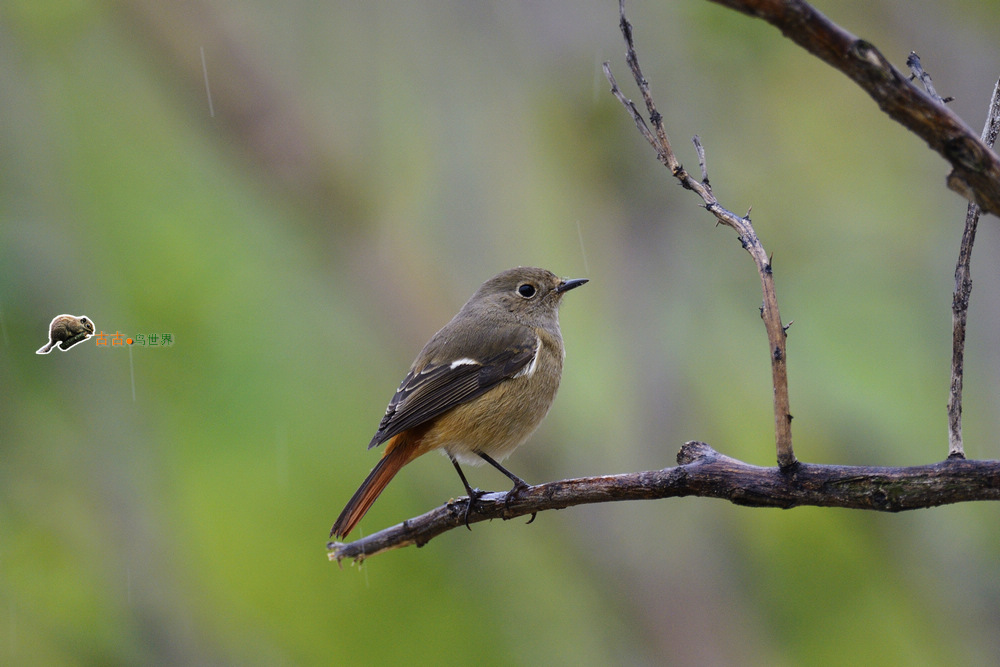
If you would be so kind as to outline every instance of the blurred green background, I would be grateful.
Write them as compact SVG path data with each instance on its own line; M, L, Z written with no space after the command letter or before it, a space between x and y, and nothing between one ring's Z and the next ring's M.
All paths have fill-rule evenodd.
M982 502L894 516L826 509L760 510L702 498L580 507L521 521L484 523L354 566L328 563L325 545L330 524L379 455L364 449L413 355L487 277L514 265L538 265L592 282L567 300L561 315L568 356L560 397L542 428L508 463L529 481L670 467L682 442L697 438L749 463L774 465L770 377L754 266L735 238L672 181L610 93L599 67L606 59L632 98L614 2L125 2L4 0L0 19L0 663L13 665L586 664L917 665L995 663L1000 657L1000 507ZM716 193L735 212L752 207L756 230L774 260L782 317L794 321L788 345L796 453L810 463L912 465L944 458L953 274L965 202L945 188L946 163L881 113L863 92L765 25L704 1L630 2L640 56L681 160L696 168L690 136L702 136ZM1000 65L997 2L912 2L818 3L833 20L877 45L899 68L915 49L953 109L978 132ZM971 458L997 458L1000 427L1000 229L986 217L974 256L965 404L966 447ZM445 459L430 455L408 466L360 524L367 535L461 495L461 485ZM89 341L65 353L36 356L52 316L66 312L91 316L104 333L173 333L173 348L108 348ZM476 469L473 484L505 491L509 482L490 469Z

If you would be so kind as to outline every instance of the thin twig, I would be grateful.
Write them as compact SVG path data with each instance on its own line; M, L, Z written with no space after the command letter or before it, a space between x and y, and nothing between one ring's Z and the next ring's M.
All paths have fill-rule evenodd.
M784 35L811 53L845 74L872 97L886 114L926 141L929 146L948 161L953 169L947 180L948 187L981 206L985 211L1000 215L1000 158L955 114L945 105L936 103L893 66L872 44L855 36L834 23L803 0L712 0L717 3L754 17L761 18L781 30Z
M711 188L707 168L707 162L704 148L698 135L696 135L691 139L694 145L699 159L699 164L702 176L702 183L707 189L711 190ZM749 217L749 213L748 215L744 217Z
M923 69L919 55L912 50L906 62L907 66L911 69L912 75L911 79L915 78L920 80L928 95L937 102L943 104L953 101L953 97L942 98L936 91L929 73Z
M801 506L835 507L893 512L978 500L1000 500L1000 461L977 461L953 459L929 465L908 467L881 467L799 464L791 471L773 467L759 467L722 455L703 442L688 442L677 455L678 466L651 471L564 480L528 487L506 503L506 493L490 493L481 497L469 519L470 523L519 517L578 505L628 500L644 500L691 496L718 498L743 506L789 508ZM459 498L420 516L349 543L329 542L329 559L361 561L382 552L411 545L421 546L440 534L465 525L466 498Z
M782 323L776 297L771 261L758 238L748 215L740 217L720 205L714 195L708 177L704 148L697 135L693 140L698 154L702 180L698 181L687 172L675 155L651 94L648 82L642 74L633 39L632 27L625 15L624 0L619 0L620 28L627 46L626 60L645 103L652 131L633 102L623 94L612 75L609 63L605 62L603 68L613 94L625 108L641 133L656 151L658 160L665 165L684 187L698 193L708 210L723 224L735 230L742 245L754 260L760 277L763 296L761 315L768 336L774 394L775 439L778 465L785 469L796 464L792 443L787 371L786 330Z
M955 285L952 308L953 314L953 352L948 410L949 434L949 458L965 458L962 430L962 394L964 378L964 356L967 316L972 287L971 266L971 255L980 215L980 208L977 204L969 202L965 225L960 245L960 250L955 272ZM995 85L981 138L987 146L993 147L1000 132L1000 79Z

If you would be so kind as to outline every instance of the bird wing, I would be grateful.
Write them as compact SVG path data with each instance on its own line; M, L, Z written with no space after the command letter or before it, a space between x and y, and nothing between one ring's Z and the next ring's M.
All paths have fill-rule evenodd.
M540 338L530 328L516 326L508 335L495 337L484 353L466 356L453 354L451 359L433 360L420 368L413 368L404 379L389 404L377 430L368 447L375 447L397 434L431 420L458 405L478 397L502 381L526 370L534 360L540 346Z

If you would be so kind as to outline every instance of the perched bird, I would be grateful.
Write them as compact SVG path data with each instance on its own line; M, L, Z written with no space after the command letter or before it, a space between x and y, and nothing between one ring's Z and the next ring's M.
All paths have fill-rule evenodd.
M49 342L35 353L38 354L48 354L57 344L61 350L65 351L74 345L87 339L95 333L95 324L86 316L77 316L65 314L56 317L51 321L49 329Z
M563 294L589 281L585 279L561 279L545 269L520 267L504 271L483 284L448 324L432 337L417 356L389 404L368 449L385 443L384 454L344 509L331 529L331 537L346 538L402 466L431 450L442 450L452 461L470 498L467 510L482 493L471 488L459 464L491 464L514 482L513 494L528 484L499 464L531 435L548 411L558 390L565 353L558 320L558 310Z

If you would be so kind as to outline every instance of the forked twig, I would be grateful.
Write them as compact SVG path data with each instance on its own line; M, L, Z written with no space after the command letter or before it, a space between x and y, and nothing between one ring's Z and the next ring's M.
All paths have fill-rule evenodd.
M717 3L765 21L778 28L787 37L806 50L846 75L873 98L883 112L918 136L950 163L953 168L947 179L948 187L981 206L983 210L1000 216L1000 157L992 150L950 109L922 91L892 65L873 44L857 37L833 22L804 0L711 0Z
M656 151L658 160L665 165L684 187L697 193L704 202L704 207L716 217L719 222L735 230L742 245L754 260L760 277L763 296L760 312L767 332L772 371L776 452L779 466L785 470L796 463L792 444L787 372L786 329L781 320L776 297L771 261L758 238L748 215L740 217L718 204L709 182L704 149L699 138L693 137L699 159L702 178L699 182L687 172L675 155L651 94L648 83L642 73L633 40L632 27L625 15L624 0L619 0L620 27L627 46L626 59L645 104L649 119L649 125L633 102L624 95L618 86L607 62L602 67L611 87L611 91L629 113L640 132Z

